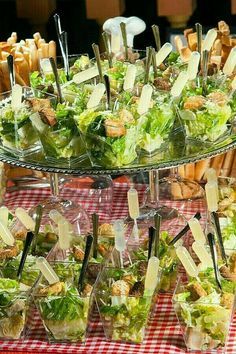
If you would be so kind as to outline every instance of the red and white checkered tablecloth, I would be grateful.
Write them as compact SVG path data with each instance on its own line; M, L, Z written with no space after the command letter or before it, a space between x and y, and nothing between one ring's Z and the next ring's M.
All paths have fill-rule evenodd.
M0 352L25 353L50 353L71 354L75 353L90 354L94 353L119 354L151 354L149 353L167 354L186 353L186 349L172 305L170 295L161 295L153 316L148 326L146 338L142 345L106 341L98 314L95 314L89 328L89 334L85 344L51 344L47 343L46 335L39 318L35 317L34 325L27 338L21 341L0 341ZM5 203L12 211L16 206L21 206L27 209L35 205L50 195L49 189L39 189L36 190L11 192L7 194ZM112 218L119 218L127 216L128 211L127 200L127 191L129 187L127 184L114 183ZM62 192L62 196L71 199L80 203L86 208L89 213L96 211L97 204L93 197L87 198L88 194L86 191L67 189ZM188 219L197 211L204 212L204 206L201 201L189 202L183 205L181 202L171 202L165 201L165 204L170 205L182 210ZM231 354L236 354L236 319L235 317L231 327L227 349L224 353ZM145 187L138 184L137 188L141 198Z

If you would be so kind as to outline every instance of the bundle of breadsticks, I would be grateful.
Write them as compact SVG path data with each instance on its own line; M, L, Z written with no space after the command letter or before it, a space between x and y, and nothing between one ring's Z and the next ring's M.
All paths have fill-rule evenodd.
M10 90L10 82L7 61L7 57L10 53L14 58L14 64L16 83L24 86L29 84L29 75L31 71L39 70L40 59L45 58L51 57L56 58L56 45L55 41L49 41L49 43L46 43L45 39L42 38L39 32L35 33L32 38L27 39L18 41L17 34L16 32L12 32L11 36L6 41L0 42L0 92L4 92Z
M217 176L230 177L236 177L236 150L231 150L226 153L219 155L210 159L203 160L196 163L188 164L184 166L180 166L178 169L178 174L183 178L184 178L201 182L205 181L205 174L206 170L210 167L214 168L216 170Z
M229 27L226 22L222 21L218 21L217 36L210 54L210 58L209 63L215 65L219 68L224 64L232 48L236 46L236 39L230 35L230 31ZM182 60L184 61L188 61L192 52L197 50L197 34L192 28L184 30L184 35L186 39L187 45L184 44L180 36L175 36L174 40L177 51L179 52Z

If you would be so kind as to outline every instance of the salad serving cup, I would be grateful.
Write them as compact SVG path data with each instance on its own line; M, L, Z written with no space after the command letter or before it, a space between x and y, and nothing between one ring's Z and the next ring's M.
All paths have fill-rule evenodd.
M196 279L191 281L186 281L186 279L180 277L178 281L172 301L179 322L186 346L191 351L200 351L215 350L217 351L221 349L225 353L231 321L235 306L235 295L222 292L206 278L202 278L201 281Z
M25 99L31 99L35 97L39 97L39 92L34 92L36 91L29 87L22 87L22 93L23 101L21 106L13 110L11 106L11 98L12 92L10 91L4 93L0 95L0 127L1 147L5 150L17 155L18 156L25 156L37 151L41 149L40 140L37 131L34 127L31 121L31 118L35 111L30 107L30 104L26 103ZM51 101L56 97L50 96L46 98Z
M77 125L86 146L87 152L92 165L97 166L106 166L117 167L129 164L135 161L137 154L136 148L137 148L139 134L136 122L132 114L127 110L115 111L117 110L108 110L98 107L95 109L89 109L84 111L77 119Z
M0 340L16 340L21 339L25 337L27 333L27 327L30 298L30 291L28 290L24 291L20 289L19 283L15 280L4 278L0 278Z
M190 92L189 95L183 96L182 100L177 108L177 113L181 122L184 127L187 140L193 141L197 140L202 142L209 143L215 142L220 140L229 134L231 129L231 125L229 122L232 115L232 110L227 95L222 91L216 90L211 92L205 97L199 94L194 94Z
M154 306L154 297L156 296L150 295L146 296L143 291L144 287L143 276L144 278L147 267L146 263L144 272L137 269L137 271L132 273L125 268L104 267L96 283L94 294L105 334L106 338L109 340L136 343L142 343L144 339L149 317L150 316Z
M77 288L78 278L78 270L81 266L74 262L56 261L58 262L50 262L50 264L57 274L59 278L58 282L51 285L46 284L46 282L43 276L38 280L33 294L35 304L39 313L49 341L50 343L61 342L83 342L86 338L87 328L89 323L90 309L90 303L92 294L90 285L86 283L82 293L79 293Z

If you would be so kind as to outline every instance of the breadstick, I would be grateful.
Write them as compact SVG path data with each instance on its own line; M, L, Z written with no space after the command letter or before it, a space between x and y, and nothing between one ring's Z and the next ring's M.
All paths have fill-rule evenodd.
M195 31L194 33L190 33L188 36L188 45L190 50L192 51L196 51L197 49L197 35Z
M183 62L185 62L189 61L190 57L192 52L191 51L188 47L182 47L180 50L180 56Z
M40 47L37 51L38 59L38 61L39 63L42 58L43 60L43 55L42 50Z
M19 58L15 59L15 63L16 69L18 73L22 78L25 81L26 85L29 85L29 66L27 62L24 57L23 58Z
M22 86L27 86L26 83L21 77L15 69L15 77L16 83Z
M6 60L2 60L0 63L0 79L2 86L2 90L5 91L9 91L11 88L9 73L7 61Z
M226 177L230 175L231 170L233 162L234 156L234 150L230 150L232 151L228 151L225 155L225 158L223 163L222 168L221 176Z
M26 46L30 47L33 43L35 46L35 40L31 38L29 38L25 40L26 44Z
M41 43L40 49L42 50L42 54L43 58L48 58L49 56L49 44L47 43L43 43L42 45Z
M9 52L3 51L1 52L2 60L6 60L9 55Z
M17 59L23 59L24 57L23 53L20 52L16 50L14 54L14 58Z
M193 180L195 175L195 165L194 163L190 163L190 164L185 165L185 178L188 179Z
M38 48L41 48L42 44L46 43L45 40L46 39L42 39L42 38L38 40L37 45Z
M10 36L7 40L7 42L10 46L15 43L15 38L11 37Z
M200 161L195 164L195 174L194 179L199 182L200 181L203 179L206 171L210 165L210 159L206 159L201 161Z
M49 57L53 57L56 61L56 42L54 41L50 41L49 44Z
M41 36L39 32L37 32L33 34L33 39L34 37L35 42L38 42L39 39L41 39Z
M23 55L29 65L29 61L30 53L28 51L24 51L23 54Z
M30 70L33 71L37 71L39 66L38 65L38 51L35 44L31 44L30 47L30 61L29 59L30 66Z
M209 166L213 168L216 170L216 174L218 177L221 173L221 170L223 163L225 155L223 154L220 155L215 157L214 157L211 162L211 166Z
M236 150L234 150L234 158L232 164L232 168L230 173L230 177L232 177L236 178Z

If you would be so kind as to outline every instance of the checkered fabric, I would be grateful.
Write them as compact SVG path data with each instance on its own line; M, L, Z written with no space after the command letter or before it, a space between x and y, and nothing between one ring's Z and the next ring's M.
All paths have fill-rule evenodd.
M145 342L140 345L135 344L106 341L101 322L97 313L95 313L89 327L89 332L85 344L48 344L45 331L38 316L34 315L34 323L26 339L18 341L0 341L0 352L25 353L50 353L71 354L75 353L86 354L100 353L115 354L148 354L152 353L159 354L179 354L186 353L186 348L171 301L171 296L164 294L160 296L152 318L149 322ZM37 189L39 190L21 191L9 193L6 196L5 204L13 211L18 205L28 209L51 195L49 189ZM124 217L128 215L127 196L127 191L129 187L128 184L114 183L113 194L113 200L112 219ZM96 211L99 206L96 199L85 190L74 190L69 188L62 190L61 196L65 198L69 198L83 205L89 213ZM187 219L198 211L204 213L205 207L202 201L182 202L177 202L165 201L166 205L174 207L182 211ZM236 321L234 320L231 326L227 349L224 353L236 354ZM143 194L146 189L145 185L136 185L139 192L140 201L143 197Z

